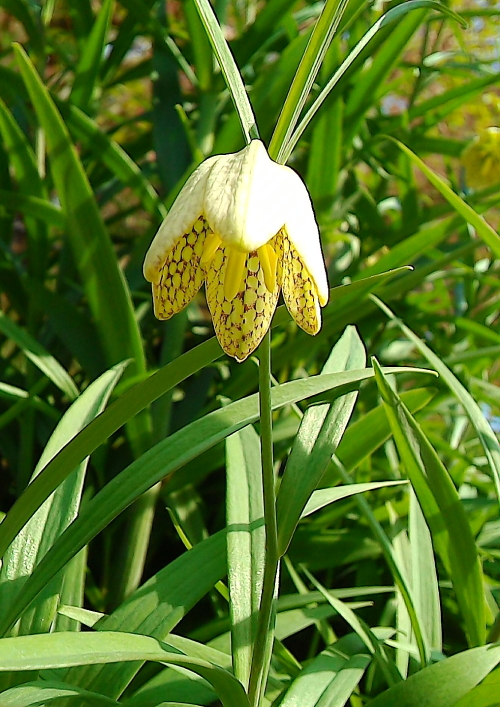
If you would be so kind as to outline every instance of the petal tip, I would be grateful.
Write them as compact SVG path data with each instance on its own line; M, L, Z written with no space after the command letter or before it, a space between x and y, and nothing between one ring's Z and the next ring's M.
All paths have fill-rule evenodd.
M143 274L145 279L149 282L155 285L159 284L161 277L161 267L159 263L159 259L157 258L154 260L150 258L149 259L147 254L143 267Z

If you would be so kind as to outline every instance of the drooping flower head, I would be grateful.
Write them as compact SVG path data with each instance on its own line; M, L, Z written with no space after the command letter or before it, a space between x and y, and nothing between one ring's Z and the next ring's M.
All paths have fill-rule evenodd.
M321 326L320 305L324 306L328 299L328 286L317 226L307 188L294 170L271 161L262 142L254 140L238 153L214 156L206 160L195 170L182 189L149 248L144 264L144 276L152 283L155 315L160 319L168 319L185 307L194 297L205 280L208 305L212 316L216 335L224 351L239 361L246 359L257 347L270 325L281 287L286 305L298 325L310 334L316 334Z
M500 182L500 129L496 127L488 127L480 132L466 148L462 154L462 163L465 167L466 179L467 185L475 189L479 189L494 185Z

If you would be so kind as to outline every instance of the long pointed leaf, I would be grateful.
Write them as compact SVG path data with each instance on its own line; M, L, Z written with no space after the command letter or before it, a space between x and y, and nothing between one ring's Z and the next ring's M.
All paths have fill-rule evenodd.
M109 366L127 358L133 359L126 375L133 375L144 370L145 366L141 340L129 293L116 259L110 239L105 229L93 194L74 146L71 142L65 125L48 92L23 49L18 45L14 46L20 70L41 124L45 131L50 162L56 188L67 220L68 232L76 263L79 269L91 309L107 353Z
M462 405L472 424L475 429L490 467L497 492L497 496L500 502L500 445L496 436L480 408L472 396L441 359L398 318L392 312L388 307L375 297L376 303L389 318L394 321L405 334L415 345L428 362L439 374Z
M253 112L241 75L225 39L213 10L208 0L194 0L201 19L211 43L235 106L241 125L246 142L249 143L251 139L258 137L258 131Z
M482 572L475 542L468 519L457 491L447 471L422 430L397 395L388 384L383 373L374 359L375 377L386 407L386 412L391 425L394 437L407 473L411 481L432 534L433 543L453 583L470 643L475 646L485 642L485 603Z
M468 650L437 663L413 675L405 681L384 692L369 703L369 707L421 707L426 704L436 707L454 707L459 699L463 697L475 686L485 678L500 662L500 645L487 645L481 647ZM476 702L467 702L472 707Z
M47 194L37 167L35 154L25 135L4 102L0 98L0 131L8 151L11 164L14 169L15 177L21 193L17 197L24 197L27 201L30 197L46 204L45 210L50 206L46 200ZM37 218L25 218L30 247L29 268L31 274L37 279L43 279L45 272L48 254L47 232L46 225L40 222L42 219L38 218L38 213L34 213ZM21 210L23 214L30 214L29 206L25 211L25 204ZM10 204L10 198L5 200ZM41 206L40 213L44 213Z
M51 497L46 500L16 537L4 557L0 573L0 613L5 615L36 565L76 516L78 512L87 463L83 461L59 487ZM122 364L100 376L98 380L93 382L73 404L61 419L48 442L34 472L34 478L66 443L81 429L99 414L105 406L113 389L125 368ZM19 630L23 633L40 633L49 630L57 607L57 601L64 575L60 575L56 586L50 584L45 587L44 594L31 609L30 616L24 616Z
M48 465L45 474L34 481L15 503L0 526L0 557L29 518L64 478L70 469L74 467L135 415L188 377L221 356L221 348L214 337L184 354L129 390L80 433ZM365 287L365 281L361 280L350 285L333 288L330 293L330 301L337 302L348 294ZM290 316L284 305L276 311L272 326L277 326L290 320ZM368 279L369 288L393 274L389 272L380 274Z
M43 346L36 341L32 336L10 319L2 312L0 312L0 331L19 346L27 357L64 393L72 400L78 396L78 390L73 380L67 372L57 360L46 351Z
M439 176L405 145L395 139L394 141L397 145L424 174L430 182L442 195L459 215L463 217L469 224L475 228L479 236L491 249L498 259L500 256L500 237L486 221L442 180Z
M71 101L85 112L88 112L97 81L113 11L114 0L105 0L100 8L92 29L84 44L82 44L82 53L75 72L75 78L71 95Z
M426 8L435 8L451 16L462 24L461 18L446 6L433 0L409 0L390 9L370 28L327 83L306 113L289 140L281 149L280 156L283 162L287 161L295 146L322 104L349 68L380 30L395 22L410 11Z
M60 633L26 636L0 639L0 670L21 670L44 669L90 664L102 664L126 661L149 660L167 663L184 667L201 676L213 686L224 707L249 707L249 703L242 686L230 673L207 662L170 651L168 645L148 636L118 632L74 633Z
M144 454L106 485L86 506L80 515L63 534L37 567L0 630L4 633L55 573L122 511L144 492L156 483L234 432L257 420L259 415L257 395L252 395L207 415L176 432ZM334 374L327 374L287 383L273 389L271 401L273 410L331 389L338 396L357 388L360 382L373 376L372 369ZM48 465L31 486L41 479L41 486L51 487L43 476L50 476ZM388 368L388 372L408 371L413 369ZM6 517L0 527L7 522Z
M281 555L286 552L297 523L308 500L320 481L349 421L358 393L351 393L330 404L309 407L304 416L284 471L277 500L278 548ZM321 373L330 373L355 369L366 364L365 350L354 327L348 327L333 349Z
M198 544L166 566L135 591L132 595L111 614L94 623L94 628L99 631L121 631L149 635L161 640L166 639L169 634L192 608L226 573L226 539L225 532L221 531ZM142 662L122 664L117 664L69 668L63 678L73 684L102 693L115 698L119 697L139 670ZM173 644L183 652L187 652L185 646ZM231 663L227 655L226 662Z
M118 706L119 703L103 695L85 690L66 683L51 681L40 680L23 684L5 691L1 695L2 707L41 707L54 701L58 701L64 698L79 698L84 704L95 705L97 707Z
M260 447L260 440L253 426L249 425L242 430L228 437L226 441L227 495L226 508L227 532L228 581L230 595L231 629L231 648L235 675L247 689L249 681L252 656L256 633L258 612L260 604L265 554L265 536Z

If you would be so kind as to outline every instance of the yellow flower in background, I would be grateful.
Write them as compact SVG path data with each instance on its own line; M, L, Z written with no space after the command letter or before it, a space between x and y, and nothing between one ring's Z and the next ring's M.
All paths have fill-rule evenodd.
M500 129L496 127L489 127L481 131L465 149L462 155L462 163L465 169L466 179L467 186L477 189L485 188L491 186L500 182Z
M211 157L199 166L185 184L153 240L144 262L144 275L152 284L155 316L167 320L190 303L205 280L208 305L212 316L216 335L224 351L242 362L256 349L269 327L281 287L287 308L299 326L310 334L317 334L321 326L320 305L324 306L328 299L328 288L318 229L307 189L299 176L294 171L271 160L262 142L254 140L238 153Z

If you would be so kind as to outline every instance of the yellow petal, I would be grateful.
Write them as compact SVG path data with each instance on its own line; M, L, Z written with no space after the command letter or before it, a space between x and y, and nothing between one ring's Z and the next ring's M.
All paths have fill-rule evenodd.
M168 319L181 310L194 298L200 288L203 281L203 270L201 266L201 258L205 240L211 232L205 221L200 217L193 225L190 231L181 236L166 253L164 262L159 269L159 277L157 282L153 283L153 290L154 312L157 318L163 320Z
M242 362L256 349L270 325L271 319L276 307L279 291L277 286L272 294L266 286L262 265L256 251L245 254L241 277L238 290L233 298L226 297L226 281L228 264L234 256L229 254L235 251L229 246L221 246L208 266L206 277L206 286L208 306L212 315L216 335L224 351Z
M465 169L465 173L467 185L475 189L479 189L487 187L500 181L500 128L494 127L490 127L480 131L478 135L471 141L462 154L462 163Z
M280 267L278 275L286 305L290 313L299 326L309 334L314 335L318 333L321 327L321 315L317 288L307 269L286 234L282 232L281 238L276 240L281 250Z
M206 238L204 244L203 250L203 254L201 259L201 263L204 267L211 261L214 256L217 249L221 244L221 240L219 236L212 232Z
M245 275L245 265L248 254L239 251L227 246L226 251L227 261L224 274L224 296L227 301L232 301L241 289L243 280Z
M257 252L263 269L265 282L267 288L272 294L276 287L276 278L277 256L273 248L270 244L267 244L257 249Z
M216 158L209 158L194 171L181 190L167 216L162 223L151 244L146 255L143 268L144 276L148 281L158 284L160 279L160 270L167 254L174 247L178 240L194 226L195 229L200 226L198 216L203 213L203 201L207 176Z

